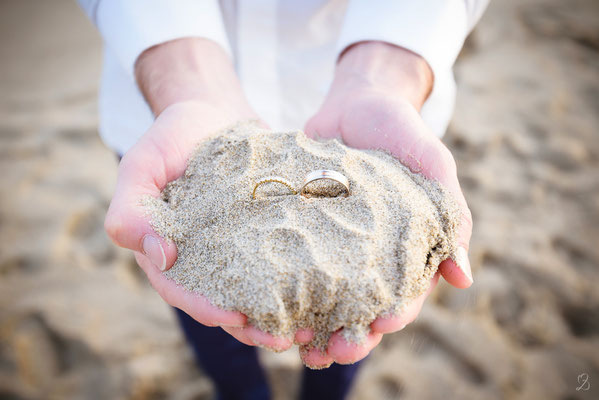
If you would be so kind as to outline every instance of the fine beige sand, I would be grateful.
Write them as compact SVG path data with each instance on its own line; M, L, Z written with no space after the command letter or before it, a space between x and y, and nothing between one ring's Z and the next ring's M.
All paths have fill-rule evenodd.
M594 0L494 0L457 61L458 94L455 115L444 141L456 157L460 181L475 221L470 253L475 283L469 290L458 290L441 281L431 294L416 321L397 334L386 335L362 366L350 395L351 400L489 399L494 400L564 399L593 400L599 399L599 125L599 4ZM212 399L214 392L206 375L196 367L173 313L150 286L129 252L116 248L104 234L102 222L114 188L117 162L113 153L102 145L97 135L97 85L101 70L101 41L73 0L0 1L0 272L0 398L27 399ZM281 354L259 350L276 400L295 398L302 368L295 348Z
M453 256L456 249L456 231L460 220L458 207L452 196L437 183L412 172L386 152L351 149L337 140L320 142L307 138L301 131L284 133L274 132L246 123L225 130L200 145L191 158L183 176L167 185L160 198L145 199L153 226L162 236L175 241L179 257L166 275L187 289L203 295L220 308L242 312L248 316L248 323L274 335L292 338L297 329L314 329L315 338L308 346L325 350L330 334L342 328L345 338L360 344L370 331L369 324L383 314L398 314L404 306L426 291L440 262ZM340 172L350 180L350 195L337 181L321 180L306 186L306 196L291 193L289 188L274 182L261 185L253 198L253 188L263 177L281 176L298 190L308 172L321 169Z

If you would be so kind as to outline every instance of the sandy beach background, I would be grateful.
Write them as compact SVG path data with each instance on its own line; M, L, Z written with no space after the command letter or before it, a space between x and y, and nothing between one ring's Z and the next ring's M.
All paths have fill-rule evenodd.
M364 365L352 393L352 399L599 399L599 126L599 3L592 0L500 0L493 2L464 49L456 68L459 90L455 117L445 140L456 156L462 184L474 215L475 226L471 254L476 284L463 292L443 284L432 294L417 321L400 333L386 336ZM96 94L101 65L101 41L74 1L1 0L0 5L0 398L19 399L107 398L114 399L209 399L212 395L211 383L195 366L169 308L150 287L131 255L112 246L101 227L116 177L116 159L97 137ZM300 363L295 350L280 354L262 353L277 399L290 399L297 388Z

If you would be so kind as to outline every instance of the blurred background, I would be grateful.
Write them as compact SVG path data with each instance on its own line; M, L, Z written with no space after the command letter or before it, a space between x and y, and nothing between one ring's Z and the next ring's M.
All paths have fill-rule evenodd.
M352 392L352 399L599 399L599 125L599 2L592 0L495 0L466 44L455 69L460 91L455 116L445 141L456 156L461 181L475 218L471 255L476 283L469 290L455 290L444 284L433 293L417 321L398 334L387 335L366 362ZM128 252L115 248L104 233L102 224L115 181L117 161L97 136L96 98L101 64L101 40L73 0L0 0L0 399L104 398L109 399L211 399L213 386L195 365L172 313L152 289ZM280 354L262 353L277 399L291 398L297 389L300 365L296 350Z

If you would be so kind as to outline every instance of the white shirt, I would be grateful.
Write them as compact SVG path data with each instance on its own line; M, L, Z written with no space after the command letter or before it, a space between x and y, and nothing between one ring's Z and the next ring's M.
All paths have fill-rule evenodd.
M105 56L99 100L100 114L100 134L107 145L123 155L151 125L154 118L135 82L133 72L136 59L145 49L170 40L185 37L203 37L217 42L231 55L245 93L254 109L274 130L302 129L305 123L319 108L333 77L334 67L339 54L351 44L366 40L380 40L406 48L422 56L430 65L434 75L434 87L421 112L423 118L438 136L443 136L453 112L455 89L452 67L466 37L484 11L489 0L217 0L79 0L80 4L98 28L105 42Z

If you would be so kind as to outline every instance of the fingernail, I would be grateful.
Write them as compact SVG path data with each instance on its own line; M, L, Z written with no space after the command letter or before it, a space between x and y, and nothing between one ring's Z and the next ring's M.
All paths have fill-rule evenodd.
M146 235L143 240L142 245L143 249L143 253L147 256L154 265L162 271L166 270L166 258L164 250L161 245L159 240L155 237L150 235Z
M458 247L456 254L456 259L454 260L462 272L467 276L471 283L473 282L473 278L467 250L462 247Z

